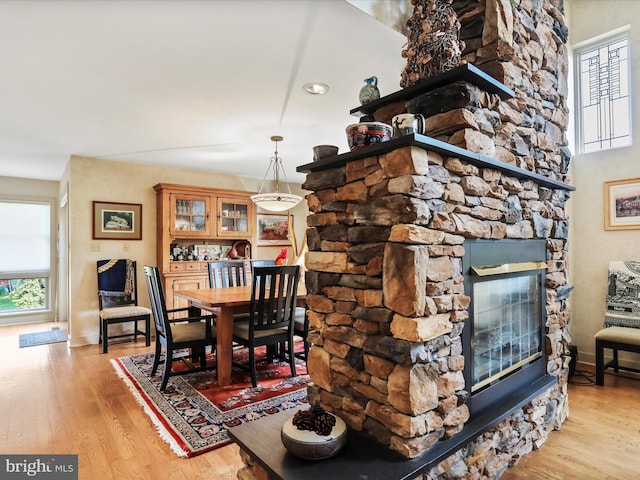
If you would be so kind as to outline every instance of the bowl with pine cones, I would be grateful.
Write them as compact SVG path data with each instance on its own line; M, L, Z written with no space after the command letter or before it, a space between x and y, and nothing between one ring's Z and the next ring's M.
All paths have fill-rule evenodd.
M328 458L338 453L346 445L347 434L346 425L342 419L326 411L321 406L317 405L305 410L298 410L293 417L286 421L281 430L281 439L288 452L300 458L311 460L318 460Z

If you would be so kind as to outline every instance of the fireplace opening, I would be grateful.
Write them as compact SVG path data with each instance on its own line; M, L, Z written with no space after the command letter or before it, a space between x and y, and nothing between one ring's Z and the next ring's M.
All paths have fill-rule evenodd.
M471 297L469 325L465 327L463 338L465 357L465 379L470 390L469 407L472 416L496 406L501 400L523 386L546 374L546 362L544 349L546 248L544 240L472 240L465 242L465 256L463 260L463 268L465 276L465 293Z

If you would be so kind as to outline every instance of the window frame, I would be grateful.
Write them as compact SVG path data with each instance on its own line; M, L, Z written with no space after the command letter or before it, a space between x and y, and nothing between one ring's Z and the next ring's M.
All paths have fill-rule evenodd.
M45 307L41 309L29 310L18 310L0 311L0 325L5 325L21 323L44 322L50 322L55 321L56 317L55 305L57 282L56 248L57 244L57 199L48 197L27 197L7 195L0 195L0 203L15 203L48 205L49 209L49 270L0 271L0 280L21 278L25 279L40 278L45 279Z
M633 146L633 118L632 71L631 38L628 26L588 40L575 46L573 50L575 78L575 90L574 101L576 125L575 140L575 149L578 154L587 154L603 152L620 148L625 148ZM598 149L590 150L586 150L585 146L584 129L585 124L584 119L584 107L582 99L583 87L581 65L581 60L584 55L615 43L626 39L627 58L628 98L628 106L627 110L628 122L628 143L625 145L605 146ZM611 143L613 136L605 140Z

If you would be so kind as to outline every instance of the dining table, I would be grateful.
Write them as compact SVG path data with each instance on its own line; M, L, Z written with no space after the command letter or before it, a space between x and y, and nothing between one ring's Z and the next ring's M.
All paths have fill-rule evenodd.
M237 287L207 288L174 291L174 294L188 301L191 307L213 312L216 314L216 321L217 337L216 341L217 357L217 378L219 386L231 385L233 332L234 315L246 313L250 310L252 286L235 286ZM305 293L302 288L298 288L297 305L304 305Z

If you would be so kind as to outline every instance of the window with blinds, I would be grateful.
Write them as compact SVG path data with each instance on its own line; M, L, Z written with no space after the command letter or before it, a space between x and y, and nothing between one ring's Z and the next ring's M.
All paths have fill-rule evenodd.
M47 202L36 202L0 200L0 314L49 309L50 297L49 289L52 253L51 230L51 204Z

